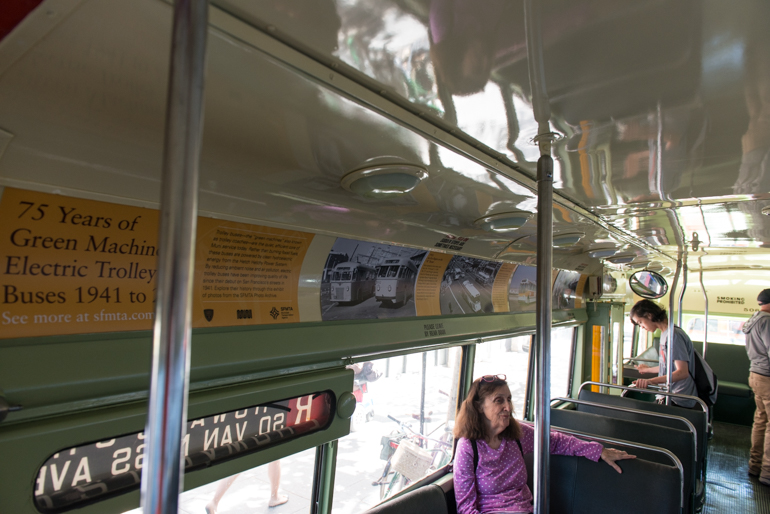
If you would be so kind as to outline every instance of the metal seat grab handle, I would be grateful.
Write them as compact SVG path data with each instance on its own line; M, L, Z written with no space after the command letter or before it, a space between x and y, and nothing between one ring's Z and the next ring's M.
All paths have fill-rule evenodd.
M679 471L680 475L680 508L684 510L684 471L682 463L673 452L664 448L612 438L605 437L569 429L559 428L556 431L565 433L583 438L607 443L611 443L633 448L643 449L664 454L672 461Z
M696 401L701 407L703 411L708 415L708 408L703 400L696 396L660 391L656 391L648 394L658 394L666 396L679 398ZM645 389L598 382L590 381L586 381L581 384L578 391L578 395L586 385L594 385L604 387L614 388L628 391L645 392Z
M658 363L658 360L654 359L647 359L641 358L632 357L628 358L624 358L624 364L628 364L628 363L633 361L638 362L647 362Z
M693 435L693 457L694 463L697 467L697 459L698 437L696 428L688 419L678 416L624 407L608 405L600 403L558 397L560 398L552 398L551 401L562 401L582 405L593 406L613 410L636 413L644 415L649 415L653 417L672 419L683 422L688 428Z

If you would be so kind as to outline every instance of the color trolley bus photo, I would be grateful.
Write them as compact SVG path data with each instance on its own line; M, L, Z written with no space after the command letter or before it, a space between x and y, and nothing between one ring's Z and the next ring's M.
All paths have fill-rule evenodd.
M770 2L699 0L8 0L0 2L0 514L499 514L697 514L770 513Z

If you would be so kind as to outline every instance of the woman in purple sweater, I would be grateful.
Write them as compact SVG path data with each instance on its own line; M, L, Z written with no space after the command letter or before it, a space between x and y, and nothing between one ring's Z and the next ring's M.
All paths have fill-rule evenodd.
M534 452L534 431L532 427L517 422L512 416L513 409L510 390L507 384L505 375L488 375L475 380L458 413L454 433L458 440L454 469L454 485L458 514L532 512L532 495L527 485L527 476L523 453ZM599 443L584 441L552 430L550 438L550 450L551 454L582 456L594 461L603 460L619 472L623 472L615 461L636 457L619 450L604 448ZM478 465L474 467L474 453L472 440L476 441L478 456Z

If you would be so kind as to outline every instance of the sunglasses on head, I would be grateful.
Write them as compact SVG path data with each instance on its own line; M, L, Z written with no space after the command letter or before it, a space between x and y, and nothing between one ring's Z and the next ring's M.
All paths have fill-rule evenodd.
M506 381L506 377L507 378L505 374L498 374L496 375L486 375L481 377L481 381L485 382Z

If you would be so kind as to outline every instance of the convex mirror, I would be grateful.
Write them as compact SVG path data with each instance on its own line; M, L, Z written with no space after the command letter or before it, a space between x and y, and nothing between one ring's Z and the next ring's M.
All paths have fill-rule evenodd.
M634 273L629 280L629 284L634 293L644 298L651 299L657 299L662 297L667 293L668 285L664 277L656 272L645 270Z

